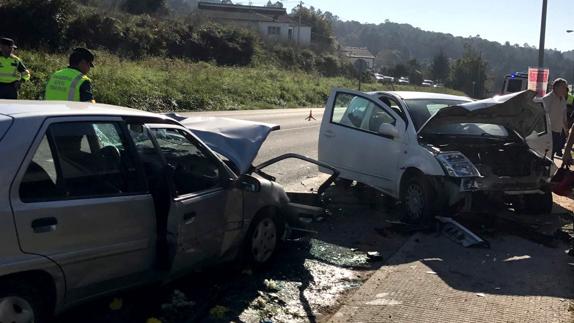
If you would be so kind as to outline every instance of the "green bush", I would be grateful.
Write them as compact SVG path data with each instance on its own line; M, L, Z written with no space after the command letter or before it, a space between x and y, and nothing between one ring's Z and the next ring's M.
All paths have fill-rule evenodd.
M65 43L65 35L69 22L72 18L77 8L75 3L71 0L4 0L0 5L0 22L2 22L1 33L7 36L14 38L20 46L30 48L44 48L52 50L56 50L62 47Z
M122 24L119 20L111 17L107 17L97 14L91 14L86 16L80 16L71 22L67 32L67 38L74 43L92 47L97 47L110 50L115 51L119 48L125 36Z

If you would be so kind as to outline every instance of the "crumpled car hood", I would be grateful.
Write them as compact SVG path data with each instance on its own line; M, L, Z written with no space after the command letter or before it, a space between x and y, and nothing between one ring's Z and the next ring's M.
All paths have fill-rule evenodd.
M191 117L187 118L176 114L166 114L171 118L175 119L191 131L213 150L227 158L236 165L241 175L249 172L253 162L257 155L263 143L272 131L280 129L280 125L269 124L228 118L216 117Z
M431 129L436 126L452 123L481 123L502 125L510 129L514 130L524 138L528 137L535 131L536 127L545 116L546 112L540 103L534 102L535 92L527 90L526 91L500 96L496 96L491 98L462 104L441 109L435 114L419 129L419 133L424 133L425 129Z

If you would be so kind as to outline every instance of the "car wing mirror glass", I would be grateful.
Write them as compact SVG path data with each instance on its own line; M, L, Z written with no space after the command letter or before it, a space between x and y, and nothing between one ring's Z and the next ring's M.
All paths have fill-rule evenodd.
M384 123L379 126L378 132L380 135L387 136L393 139L399 137L399 133L397 128L394 125L386 123Z

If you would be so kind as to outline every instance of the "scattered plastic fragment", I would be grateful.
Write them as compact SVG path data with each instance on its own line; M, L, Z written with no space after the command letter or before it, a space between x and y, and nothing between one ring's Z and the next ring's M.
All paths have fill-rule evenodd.
M487 296L483 293L476 293L476 296L481 297L485 297Z

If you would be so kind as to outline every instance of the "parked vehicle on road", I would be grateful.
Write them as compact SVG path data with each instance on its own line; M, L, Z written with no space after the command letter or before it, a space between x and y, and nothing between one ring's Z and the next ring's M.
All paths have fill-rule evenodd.
M401 85L406 85L410 84L410 82L409 78L405 77L401 77L399 78L397 83Z
M528 74L524 72L514 72L516 73L509 74L505 76L503 83L501 94L506 94L520 92L526 90L528 87Z
M280 241L298 222L297 211L284 190L268 176L256 175L262 169L251 165L263 141L279 126L230 120L177 121L167 116L107 105L72 102L42 101L0 101L0 157L0 203L0 322L43 322L53 313L94 297L142 284L168 281L197 269L232 260L240 256L256 265L263 265L271 259ZM217 151L205 144L201 136L210 142Z
M485 200L503 203L511 201L516 210L533 213L546 213L552 209L552 197L549 186L552 161L547 157L551 144L545 111L541 105L533 102L534 93L527 91L480 101L471 101L468 97L418 92L375 92L365 93L344 89L334 89L328 99L320 130L319 145L319 160L339 169L341 178L366 184L403 203L405 219L411 222L419 222L453 207L470 209Z
M424 87L433 87L435 85L434 81L430 80L423 80L422 84L420 84Z

